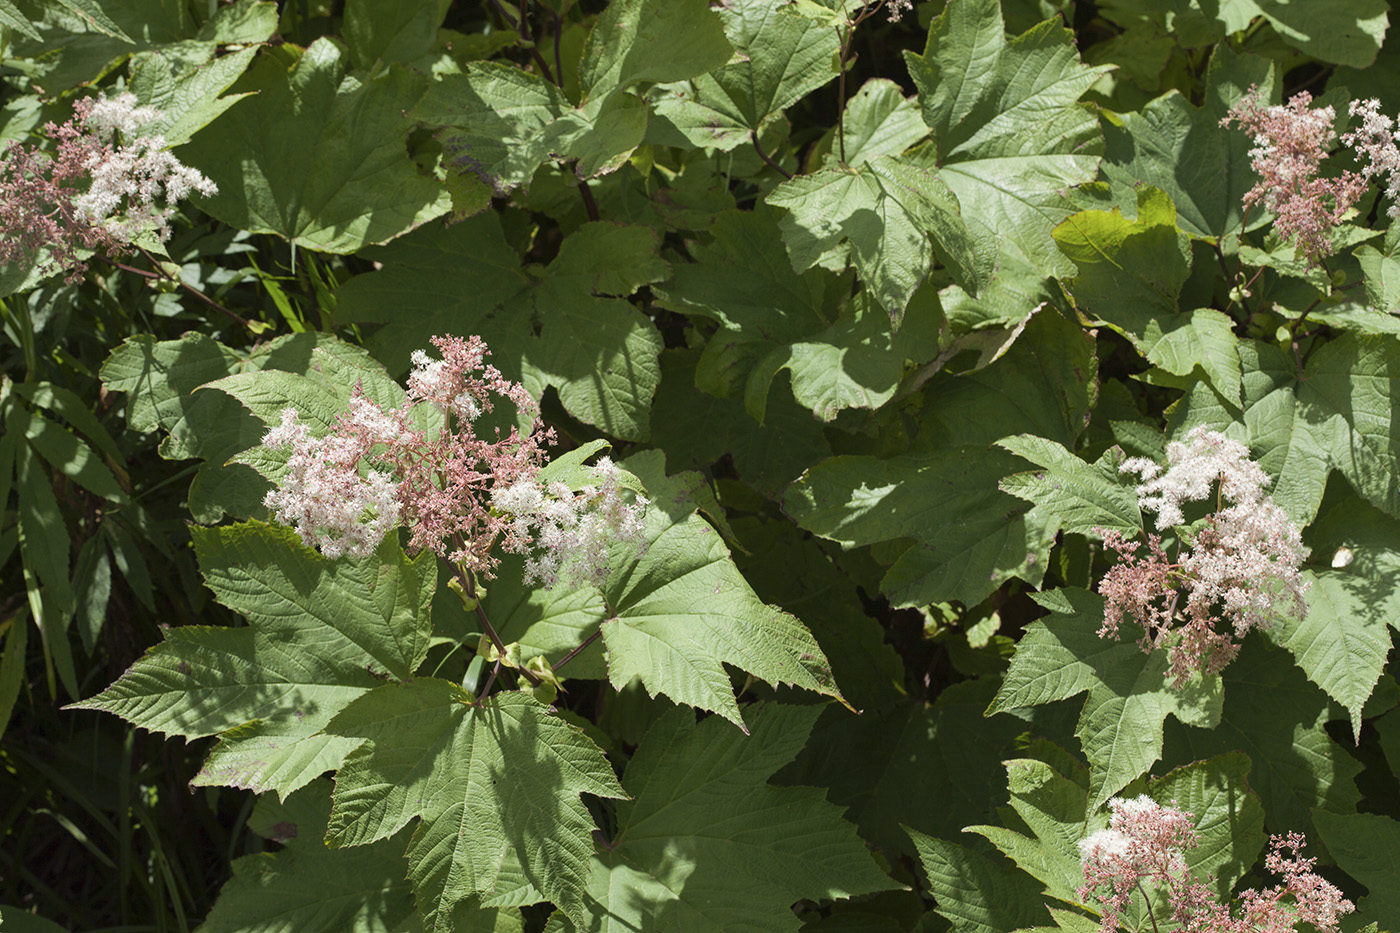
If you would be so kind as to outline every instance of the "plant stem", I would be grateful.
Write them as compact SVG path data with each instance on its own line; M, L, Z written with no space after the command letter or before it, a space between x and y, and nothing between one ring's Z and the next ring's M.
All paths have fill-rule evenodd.
M762 161L788 179L793 179L793 174L787 171L778 163L769 156L761 146L756 130L751 130L751 141L757 153Z
M586 212L590 220L596 222L600 220L600 214L595 200L589 188L586 180L581 179L578 188L582 199L585 206Z
M124 270L143 275L149 278L155 277L162 278L175 283L205 303L226 315L243 327L251 327L250 322L214 299L187 283L181 278L172 275L163 269L159 261L143 248L137 246L138 251L156 268L154 274L144 272L108 259L115 266Z
M601 628L594 631L591 635L575 648L570 651L561 659L551 666L556 671L580 654L601 636Z
M844 110L846 98L845 86L846 82L848 43L848 39L854 27L848 27L847 35L843 37L839 25L837 31L840 47L838 59L839 63L838 94L838 121L837 130L839 158L844 165L846 161L846 155L844 135Z
M506 647L499 635L490 621L475 593L475 587L470 572L459 569L459 579L463 584L463 589L467 596L475 602L475 611L484 631L498 652L498 668L501 660L506 654ZM540 679L530 671L521 669L521 673L533 685L540 684ZM490 679L494 680L495 671Z
M1150 921L1151 921L1154 933L1160 933L1160 931L1148 896L1143 888L1140 879L1136 884L1144 899L1144 903L1146 907Z
M478 695L478 704L488 696L491 688L501 669L502 665L502 660L498 658L491 670L486 683Z

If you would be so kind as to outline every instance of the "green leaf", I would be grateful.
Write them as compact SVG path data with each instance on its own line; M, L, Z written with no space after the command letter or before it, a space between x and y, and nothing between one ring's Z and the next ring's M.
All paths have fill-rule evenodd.
M651 727L628 766L622 784L633 799L618 806L616 838L593 858L582 929L796 931L800 925L790 906L801 898L817 901L847 898L897 886L877 866L837 807L825 801L825 792L812 787L775 787L764 782L801 749L820 709L769 704L749 709L747 737L711 718L697 725L690 710L672 710Z
M780 498L785 486L811 464L832 454L819 422L808 411L796 405L786 389L770 394L764 427L744 412L742 402L717 398L696 388L696 352L677 349L661 353L663 380L655 398L652 415L652 443L667 452L674 469L709 467L716 460L729 454L740 477L767 498Z
M11 617L11 623L5 636L3 652L0 656L0 738L3 736L12 714L24 679L26 655L28 640L28 618L21 612Z
M599 17L588 38L580 67L580 82L587 100L642 82L651 83L680 81L701 75L728 62L733 52L721 21L705 0L614 0Z
M415 819L420 820L408 847L409 873L426 926L433 927L465 899L495 892L508 849L519 862L527 881L572 916L582 917L594 823L578 794L615 798L626 797L601 751L583 734L524 693L498 693L478 705L462 687L430 677L384 686L345 707L326 728L327 734L359 741L339 771L327 839L334 846L361 845L391 836Z
M439 134L448 160L458 171L473 173L500 197L527 183L546 160L577 161L576 172L581 180L618 169L642 141L647 125L647 103L627 90L632 84L686 80L723 64L733 54L717 17L703 0L620 0L609 5L593 27L585 46L578 76L584 97L576 109L562 91L539 76L508 66L485 62L472 62L464 75L450 75L434 83L411 115L424 123L442 128Z
M735 56L696 78L691 86L680 85L659 96L654 105L655 120L669 124L686 144L728 150L749 142L751 132L761 131L781 113L836 76L835 61L839 43L836 31L829 26L787 14L780 5L763 0L734 0L716 10ZM667 138L654 126L648 131Z
M951 922L954 933L1006 933L1044 923L1048 915L1039 883L1003 859L995 859L959 845L928 836L911 829L906 831L913 841L936 903L935 912Z
M596 587L586 586L570 589L560 586L548 589L524 584L524 559L517 555L503 555L496 576L481 603L505 644L519 644L521 659L527 661L536 656L544 656L555 662L584 641L608 615L604 601ZM569 678L603 679L607 676L602 647L596 644L573 659L560 674Z
M1029 435L1018 435L998 441L999 446L1046 469L1037 472L1013 474L1000 482L1001 491L1026 499L1057 520L1064 532L1097 535L1097 529L1111 529L1133 534L1144 526L1135 491L1120 479L1119 467L1123 460L1121 451L1109 450L1093 465L1088 464L1056 442Z
M826 310L826 288L840 283L823 270L813 268L800 276L793 272L778 238L772 211L723 212L715 218L714 243L692 247L693 263L678 264L670 280L654 290L662 307L719 321L722 329L711 338L699 366L709 378L703 387L727 396L743 394L749 413L761 422L766 415L768 391L778 371L789 370L794 397L822 420L830 421L847 408L878 408L893 397L905 373L906 361L922 362L936 354L940 315L930 290L919 293L901 330L891 333L887 314L862 293L836 312Z
M328 39L320 39L300 54L283 45L277 55L264 50L235 91L256 92L256 97L237 104L191 142L181 156L204 172L220 187L220 193L205 202L205 210L236 228L280 235L300 246L332 253L351 253L366 245L391 239L447 211L450 200L435 180L420 173L406 154L406 141L413 124L405 114L423 94L427 80L416 72L396 67L369 79L348 75L342 51Z
M1126 211L1138 202L1138 186L1149 185L1165 191L1177 209L1177 225L1191 236L1220 238L1240 232L1244 219L1243 197L1257 182L1247 151L1253 146L1248 134L1223 129L1219 123L1252 87L1258 87L1260 94L1271 99L1276 85L1275 66L1265 58L1238 53L1225 42L1215 47L1207 69L1204 102L1197 108L1182 93L1174 89L1146 104L1140 111L1118 114L1118 121L1102 120L1106 147L1102 169L1111 186L1113 202ZM1264 221L1257 213L1251 227Z
M1383 42L1388 23L1388 4L1380 0L1252 0L1234 0L1240 16L1262 15L1286 43L1307 55L1325 62L1363 68L1372 64Z
M1005 761L1011 808L1029 833L1018 832L1001 826L970 826L966 830L985 836L1024 871L1044 883L1048 896L1072 903L1080 901L1076 891L1085 882L1082 858L1078 845L1080 839L1108 825L1107 818L1089 809L1086 788L1063 776L1047 763L1032 759Z
M387 0L347 0L344 10L343 30L347 49L353 63L360 70L371 71L376 63L409 62L430 51L437 40L439 31L451 0L411 0L407 2L391 2Z
M1009 714L986 718L983 714L994 687L986 677L980 681L958 683L944 689L934 704L908 700L863 711L859 718L836 706L827 709L811 741L793 766L779 775L783 783L800 783L826 787L833 802L849 808L848 816L860 829L862 836L889 853L914 854L901 824L939 835L956 835L968 822L992 818L1002 796L1002 761L1012 754L1024 723Z
M1096 341L1079 325L1049 307L1028 312L1023 308L1013 327L979 330L953 341L939 356L910 381L931 377L925 390L913 449L934 454L954 446L990 446L1010 434L1027 433L1058 442L1068 448L1076 448L1098 400L1098 365ZM936 375L928 371L942 364Z
M1379 586L1350 574L1326 571L1308 572L1304 576L1312 585L1305 597L1309 611L1300 619L1285 619L1267 632L1275 642L1290 651L1309 678L1350 712L1354 735L1360 736L1361 710L1382 674L1392 643L1389 627L1400 627L1400 605L1388 585Z
M407 372L412 351L429 347L429 338L441 334L480 334L496 351L491 360L513 379L520 375L503 352L505 341L494 340L501 327L490 313L530 286L521 269L520 257L503 236L500 215L488 211L451 225L432 222L386 245L366 248L359 255L380 265L378 269L349 278L336 291L335 319L340 322L393 325L381 328L368 342L376 357L393 373Z
M330 849L321 842L330 808L330 782L318 780L281 802L273 795L259 797L248 823L260 835L283 846L280 851L247 855L232 861L233 876L224 885L201 930L211 933L244 933L253 929L265 933L336 933L394 929L414 915L413 895L404 876L403 840L398 839L349 850Z
M1241 404L1242 374L1233 320L1219 311L1204 308L1165 319L1155 319L1147 323L1139 343L1149 361L1167 372L1181 376L1189 375L1199 366L1217 392L1233 406Z
M41 415L35 414L30 417L26 436L33 448L53 470L72 479L92 493L117 503L125 502L127 497L111 470L86 443L69 430Z
M619 438L641 441L648 436L651 399L661 378L658 357L664 343L654 324L628 301L598 295L629 295L639 287L666 278L670 267L656 255L659 244L655 232L645 227L590 222L568 236L534 296L542 326L539 341L528 351L526 370L536 381L557 387L561 401L571 414Z
M1400 846L1400 822L1384 815L1372 813L1344 814L1319 809L1312 812L1323 840L1341 868L1368 888L1368 895L1359 899L1357 925L1370 921L1385 930L1400 929L1400 894L1393 882L1393 854Z
M1189 238L1177 228L1175 208L1165 193L1148 185L1137 188L1138 217L1129 222L1116 208L1111 211L1085 210L1068 218L1052 231L1057 246L1079 269L1068 285L1078 307L1089 316L1112 327L1141 346L1152 344L1151 325L1170 328L1162 319L1177 315L1177 300L1190 269Z
M1094 116L1077 105L1078 98L1110 68L1081 65L1071 31L1051 19L1008 41L999 0L958 0L932 21L924 54L904 53L926 122L933 129L934 145L923 147L923 161L954 194L976 241L993 241L1044 273L1065 277L1073 268L1051 245L1050 230L1072 212L1065 189L1094 179L1103 142Z
M877 78L868 81L848 100L843 118L845 141L844 160L848 165L855 166L886 156L897 156L928 135L929 130L914 99L905 97L899 85L887 79ZM833 138L827 158L840 160L842 154L839 143Z
M317 734L336 712L387 676L407 678L426 654L431 629L427 609L437 570L431 553L410 561L389 538L369 558L330 561L300 544L291 529L254 523L193 531L205 581L221 602L249 616L249 627L229 629L189 626L167 630L166 636L111 687L75 707L106 710L146 729L189 737L222 734L222 741L194 783L223 784L289 794L327 769L336 767L356 742Z
M182 73L178 64L157 53L142 53L133 57L129 88L143 105L156 107L162 115L144 126L143 132L163 134L169 147L183 145L198 132L252 92L221 96L246 70L258 50L250 47L218 58L190 73ZM267 35L276 27L274 18ZM252 41L261 42L266 36Z
M1091 767L1091 807L1095 809L1148 769L1162 756L1163 722L1170 715L1187 724L1210 728L1220 721L1223 692L1219 678L1214 676L1175 688L1166 679L1166 652L1144 653L1136 644L1137 628L1126 622L1117 639L1098 636L1103 620L1103 598L1083 589L1056 590L1050 618L1030 625L1019 642L1009 670L989 713L1037 706L1087 693L1076 731Z
M0 0L0 25L13 30L36 41L41 40L41 36L27 16L10 0Z
M662 693L676 702L715 712L743 728L726 663L772 685L788 684L840 699L827 659L806 627L796 618L759 600L731 560L721 537L709 523L696 514L672 515L653 507L647 513L642 557L614 553L611 576L601 589L611 614L601 627L610 680L618 690L637 677L652 697Z
M1186 852L1186 860L1194 876L1213 878L1217 894L1226 898L1241 878L1253 868L1264 847L1264 808L1248 781L1252 766L1251 759L1243 752L1235 751L1180 767L1149 783L1149 793L1157 800L1193 814L1200 843Z
M1306 679L1286 653L1272 648L1263 639L1249 638L1222 676L1226 697L1218 726L1193 728L1169 727L1164 758L1171 761L1190 761L1234 751L1245 753L1253 764L1250 783L1263 803L1267 830L1272 833L1312 831L1311 808L1319 807L1334 812L1353 812L1360 797L1353 781L1361 766L1330 737L1324 726L1333 717L1324 694Z
M957 599L968 605L977 604L1011 576L1038 586L1055 528L1023 502L998 490L998 481L1019 469L1019 461L1003 451L957 446L930 455L903 455L885 460L852 454L825 460L808 470L786 493L783 506L802 528L850 547L912 537L915 543L900 556L880 584L897 607Z
M914 292L927 276L932 256L928 235L932 233L939 257L966 291L975 294L992 276L998 251L995 239L983 231L973 231L958 199L939 175L929 169L884 157L856 168L824 169L788 180L766 196L766 203L789 209L779 225L795 271L806 272L829 250L849 240L856 271L897 325Z

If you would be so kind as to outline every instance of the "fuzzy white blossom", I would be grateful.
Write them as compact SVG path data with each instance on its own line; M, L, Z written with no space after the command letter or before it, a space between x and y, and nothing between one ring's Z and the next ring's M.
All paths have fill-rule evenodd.
M492 508L513 515L512 535L519 541L532 540L536 549L526 560L526 582L553 587L564 577L574 584L602 584L609 568L609 550L617 543L643 547L644 515L648 500L640 495L626 496L620 481L621 472L606 456L590 469L597 483L575 491L559 481L546 486L530 476L492 493Z
M1243 505L1259 502L1270 478L1257 463L1250 460L1248 447L1217 432L1198 427L1187 434L1186 443L1172 442L1167 445L1167 470L1163 473L1158 464L1145 458L1130 458L1121 465L1121 472L1138 474L1144 481L1137 488L1140 508L1157 513L1156 528L1162 530L1184 523L1182 503L1209 499L1219 481L1221 494L1230 501Z
M1351 101L1348 112L1353 116L1361 115L1361 127L1342 136L1342 141L1355 149L1362 164L1362 175L1368 182L1380 175L1386 179L1386 195L1392 202L1387 212L1391 218L1400 217L1400 149L1396 149L1400 138L1392 118L1379 112L1379 101L1372 98Z
M286 475L280 487L268 492L263 503L278 521L292 526L307 545L318 548L327 558L370 554L387 532L399 522L398 484L388 475L373 469L361 476L358 465L366 450L364 440L332 434L319 438L313 436L310 427L300 422L295 408L284 409L280 425L268 431L262 443L272 449L290 448Z
M135 135L140 128L160 116L160 111L151 107L137 107L135 95L126 93L94 102L83 123L104 145L88 152L83 165L91 179L87 192L74 198L73 203L79 214L92 223L102 225L126 241L149 232L161 240L169 239L173 204L195 192L209 197L217 193L217 186L200 172L182 163L168 151L162 134Z

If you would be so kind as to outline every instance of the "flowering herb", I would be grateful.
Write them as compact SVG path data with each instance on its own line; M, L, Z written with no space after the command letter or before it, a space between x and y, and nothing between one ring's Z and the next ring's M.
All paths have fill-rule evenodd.
M52 156L33 145L12 143L0 157L0 228L8 234L0 239L0 262L17 263L41 255L56 268L67 270L67 281L78 281L87 267L78 252L91 251L110 256L126 253L138 237L169 238L175 205L195 192L209 197L218 192L213 182L169 153L161 134L141 135L141 128L162 115L156 108L138 105L134 94L124 93L111 97L76 101L71 119L62 124L47 123L43 133L57 145Z
M1340 918L1355 909L1337 888L1312 871L1315 860L1298 856L1306 841L1300 833L1272 836L1265 868L1284 877L1282 883L1265 890L1250 889L1241 896L1236 912L1220 899L1209 879L1202 881L1192 874L1184 853L1200 844L1191 813L1163 805L1144 795L1131 800L1113 799L1110 827L1080 840L1084 883L1077 896L1097 901L1101 908L1101 933L1113 933L1136 894L1146 895L1148 886L1165 892L1173 921L1185 933L1289 933L1305 922L1321 933L1337 931ZM1145 902L1154 930L1160 930L1149 900Z
M484 362L489 350L479 337L439 336L431 341L443 357L434 360L424 351L415 351L404 404L388 411L356 389L330 435L314 437L293 408L283 410L281 423L266 434L263 444L274 449L291 449L283 484L268 493L264 503L277 520L294 526L304 542L330 557L368 555L390 529L403 524L411 529L410 548L435 550L467 573L490 579L500 560L494 550L528 554L527 579L553 586L563 570L575 582L599 582L607 569L608 549L614 541L640 545L646 499L623 490L617 468L606 457L591 469L598 482L577 491L562 482L542 483L537 478L555 434L539 418L537 404L524 388ZM493 410L497 400L507 400L533 421L527 434L512 426L505 435L477 436L477 419ZM415 425L415 406L428 403L443 415L443 428L434 434Z
M1221 671L1238 653L1240 639L1254 628L1268 627L1278 618L1302 616L1307 610L1304 595L1309 587L1299 570L1309 553L1289 516L1263 491L1271 479L1249 456L1247 447L1217 432L1196 427L1182 441L1168 444L1166 470L1147 458L1132 458L1121 464L1121 472L1139 474L1138 499L1140 508L1156 514L1156 530L1179 529L1181 537L1175 560L1163 548L1160 535L1143 532L1145 542L1127 538L1120 531L1104 531L1104 541L1119 559L1098 584L1106 606L1100 637L1116 637L1122 618L1131 618L1144 628L1143 650L1166 648L1170 653L1170 673L1179 688L1196 672L1211 674ZM1215 497L1216 509L1199 525L1185 526L1184 503L1205 501Z

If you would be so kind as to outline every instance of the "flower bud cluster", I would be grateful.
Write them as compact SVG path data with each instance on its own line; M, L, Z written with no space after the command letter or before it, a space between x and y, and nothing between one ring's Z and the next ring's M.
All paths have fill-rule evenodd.
M209 197L218 192L213 182L166 151L166 141L160 134L136 135L141 128L162 115L156 108L136 106L136 96L126 92L112 98L78 100L72 118L62 125L48 123L43 131L57 146L51 156L30 145L11 144L0 161L0 260L12 264L40 254L57 268L68 269L68 281L76 281L86 268L77 252L87 250L113 255L127 251L135 238L146 235L168 240L175 203L196 192Z
M1185 440L1167 445L1167 469L1142 457L1124 461L1121 471L1138 474L1143 480L1137 489L1140 508L1157 514L1156 529L1164 530L1185 525L1184 504L1216 498L1216 508L1194 532L1182 528L1176 560L1169 558L1158 535L1144 533L1145 547L1115 531L1104 531L1105 543L1119 558L1100 582L1099 591L1106 599L1101 637L1116 636L1123 617L1135 619L1144 629L1143 650L1170 647L1170 673L1179 688L1197 671L1210 675L1224 668L1238 652L1238 640L1254 628L1269 627L1277 618L1298 618L1307 612L1304 597L1308 586L1299 569L1309 553L1289 516L1263 491L1271 479L1249 456L1248 447L1215 431L1196 427Z
M325 437L314 437L293 408L284 411L281 424L265 435L264 446L291 449L285 479L263 501L276 520L293 526L304 542L330 557L366 555L397 524L411 528L410 549L429 548L474 574L490 578L499 561L493 549L528 555L527 580L553 586L562 573L575 582L600 582L606 575L610 545L619 541L640 545L646 499L623 491L619 471L606 457L591 469L598 482L575 492L560 482L546 486L537 479L554 434L538 417L537 405L524 388L484 362L488 351L481 338L433 337L442 359L434 360L422 351L415 353L404 404L388 410L355 389L348 408ZM476 419L492 410L498 398L512 402L520 413L535 416L530 431L478 436ZM426 403L445 414L444 427L431 435L417 425L415 408Z
M1115 799L1109 803L1113 812L1109 828L1088 836L1079 843L1085 882L1077 892L1082 901L1092 898L1101 906L1101 933L1113 933L1137 891L1146 895L1147 884L1164 892L1174 921L1184 933L1292 933L1301 921L1322 933L1336 933L1340 918L1354 910L1354 905L1335 887L1313 871L1315 860L1298 857L1306 839L1298 833L1272 837L1265 868L1283 877L1283 882L1265 890L1250 889L1239 898L1239 909L1232 913L1229 904L1221 901L1208 877L1204 882L1192 876L1184 853L1200 843L1191 814L1173 806L1165 807L1145 795L1132 800Z

